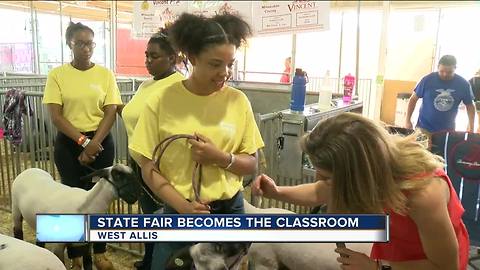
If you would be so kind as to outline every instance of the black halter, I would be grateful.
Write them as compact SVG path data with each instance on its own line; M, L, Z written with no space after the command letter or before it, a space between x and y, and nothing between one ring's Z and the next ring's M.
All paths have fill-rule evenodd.
M133 204L137 200L140 195L140 187L137 179L132 174L130 181L126 181L121 184L117 182L113 182L108 175L111 174L111 170L113 169L113 166L108 167L97 170L90 166L85 164L86 165L82 165L87 168L93 172L80 178L81 181L89 180L96 176L100 177L104 179L112 185L115 189L119 197L128 203ZM144 181L140 181L141 183Z

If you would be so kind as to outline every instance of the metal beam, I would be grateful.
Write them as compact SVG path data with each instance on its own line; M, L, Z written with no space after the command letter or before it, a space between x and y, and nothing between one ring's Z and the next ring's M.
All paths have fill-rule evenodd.
M62 1L59 1L60 20L60 34L62 38L60 40L61 56L61 60L63 66L64 63L64 55L63 38L64 31L63 28L63 6Z
M297 68L296 63L296 45L297 37L295 33L293 33L292 36L292 40L291 57L291 65L290 82L293 82L293 80L295 73L295 69Z
M343 38L344 20L344 11L342 11L341 20L340 35L339 54L339 60L338 73L337 88L339 92L341 88L341 77L342 59L343 42Z
M356 42L356 54L355 73L355 78L356 76L355 85L355 90L357 93L358 94L359 71L359 67L360 47L360 17L361 1L357 1L357 23Z
M116 72L116 57L117 39L116 41L117 33L117 2L115 1L109 1L111 2L110 15L110 68L115 74Z
M31 1L30 4L31 21L32 41L34 55L33 60L34 68L33 72L36 74L40 74L39 60L40 54L39 55L38 38L38 27L37 14L33 4L33 1Z
M373 107L374 109L373 113L370 113L369 116L378 121L380 118L382 103L384 88L384 81L386 69L386 63L388 55L387 49L388 39L388 25L390 14L391 5L389 1L383 1L383 7L382 26L381 31L379 51L378 66L377 77L375 81L374 93L373 97L374 101ZM371 106L371 103L365 106Z

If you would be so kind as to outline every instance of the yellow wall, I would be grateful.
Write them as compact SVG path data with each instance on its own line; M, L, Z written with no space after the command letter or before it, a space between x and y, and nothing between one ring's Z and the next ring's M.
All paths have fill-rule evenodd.
M385 75L385 79L408 81L416 81L432 71L432 66L435 56L435 46L437 33L438 17L438 11L434 10L393 10L390 14L389 22L387 54Z
M397 94L402 93L412 93L416 85L417 81L410 81L388 80L384 80L384 89L381 107L381 112L380 119L385 123L393 125L395 120L396 102Z

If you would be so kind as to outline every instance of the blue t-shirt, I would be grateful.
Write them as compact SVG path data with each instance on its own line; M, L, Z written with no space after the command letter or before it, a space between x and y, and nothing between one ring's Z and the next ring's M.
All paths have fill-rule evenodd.
M418 127L425 129L430 132L434 132L448 130L455 130L455 120L460 102L462 102L466 105L472 104L473 100L473 95L470 84L463 78L455 73L453 80L441 80L437 72L434 72L422 78L422 79L415 88L415 92L418 97L422 99L422 104L419 113L419 118L417 124Z

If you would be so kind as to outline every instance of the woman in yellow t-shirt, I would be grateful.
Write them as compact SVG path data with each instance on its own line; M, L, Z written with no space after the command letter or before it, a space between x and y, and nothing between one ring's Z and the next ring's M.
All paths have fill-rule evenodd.
M133 132L141 113L145 107L151 95L163 90L174 83L186 79L183 75L176 71L176 58L177 54L167 39L167 31L163 28L162 31L154 35L149 39L145 53L145 64L149 73L153 78L144 81L139 87L133 98L124 106L119 106L118 110L122 117L127 131L128 139L132 138ZM139 200L140 205L144 214L151 214L163 206L155 202L146 194L142 194ZM153 247L153 242L145 242L145 251L143 261L136 262L134 266L138 269L150 270ZM130 163L137 176L141 178L141 172L140 168L135 161L131 161Z
M244 93L225 84L231 75L235 59L236 50L251 33L250 25L235 15L219 15L209 18L183 13L172 25L169 32L169 39L179 51L186 55L193 67L192 73L188 79L174 84L151 97L139 119L129 146L142 170L143 178L149 187L165 202L164 214L178 213L182 214L195 213L237 214L244 213L242 187L242 177L254 173L256 166L256 151L264 145L254 118L250 103ZM171 143L165 153L160 166L161 175L153 171L152 157L155 146L164 139L177 134L197 135L200 140L177 140ZM152 269L164 269L166 262L173 252L189 243L155 243L153 256ZM196 162L203 165L200 192L200 202L197 202L192 186L192 173Z
M80 178L91 172L83 165L87 164L96 169L112 166L114 157L114 143L110 131L115 119L117 106L122 104L114 74L107 69L91 62L91 58L95 44L93 40L94 36L93 30L80 23L70 23L66 31L66 43L71 48L73 55L72 62L55 68L49 72L43 98L43 103L48 105L51 118L58 131L55 141L54 150L54 159L63 184L73 187L89 189L93 186L81 182ZM113 269L113 265L105 256L106 247L105 243L94 243L93 247L95 256L94 262L97 269ZM73 269L81 269L82 265L81 256L88 254L86 246L80 247L68 247L68 256L73 259Z

